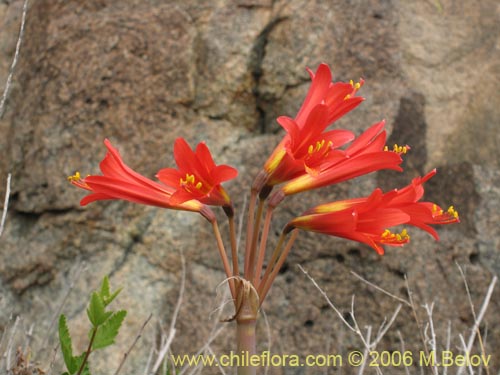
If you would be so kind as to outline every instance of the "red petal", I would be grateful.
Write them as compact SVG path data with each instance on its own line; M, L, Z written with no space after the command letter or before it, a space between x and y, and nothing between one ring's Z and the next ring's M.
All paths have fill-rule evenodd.
M175 160L180 172L183 173L198 174L199 170L202 169L200 163L197 158L195 153L192 150L187 142L182 138L177 138L174 144L174 156Z
M114 148L109 140L105 139L104 143L108 150L108 153L103 160L100 165L101 170L105 176L117 178L131 182L136 183L153 188L155 188L155 182L141 175L133 170L124 163L118 151Z
M346 151L350 156L358 152L367 146L378 133L384 128L385 124L385 120L380 121L380 122L373 125L358 137L355 140L348 148Z
M296 142L299 135L299 128L296 122L292 118L285 116L279 116L276 121L279 123L280 127L281 125L290 136L291 142L293 146L294 139Z
M196 156L199 161L204 165L205 169L209 172L214 168L216 167L216 165L208 148L204 142L202 142L197 145L196 150Z
M324 133L322 134L322 138L325 139L326 143L331 142L332 142L332 147L334 148L338 148L353 140L355 137L354 133L350 131L346 130L339 129L335 129Z
M173 193L169 200L169 203L173 205L178 205L191 200L196 199L196 197L192 194L183 189L180 189Z
M322 63L319 66L315 74L310 87L307 95L296 117L296 120L300 127L303 124L312 108L321 102L324 98L330 85L332 79L331 72L327 64Z
M156 175L157 178L163 183L176 189L177 189L180 183L180 179L186 177L185 174L181 174L181 172L176 169L170 168L164 168L159 171Z
M212 171L212 175L215 184L219 184L222 182L227 181L234 178L238 176L238 172L235 168L225 165L219 165Z

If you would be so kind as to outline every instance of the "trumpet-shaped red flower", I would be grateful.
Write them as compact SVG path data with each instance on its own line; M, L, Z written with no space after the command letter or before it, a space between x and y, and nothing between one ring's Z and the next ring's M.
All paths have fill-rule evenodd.
M411 240L405 229L399 234L392 233L387 228L403 224L407 224L418 227L428 232L438 241L439 237L436 232L429 224L446 224L459 222L459 217L452 205L447 211L443 211L440 207L433 203L427 202L418 202L422 197L424 192L423 183L436 174L435 169L425 176L413 179L411 184L399 190L395 189L384 194L380 189L376 189L369 197L344 200L320 205L313 208L291 221L287 226L287 230L298 228L310 231L323 233L349 239L367 244L373 248L380 254L385 253L382 245L401 246Z
M385 122L383 121L375 124L354 140L352 144L344 150L334 150L323 160L314 174L310 173L302 175L285 183L281 189L283 195L289 195L344 181L372 172L383 169L390 169L398 171L402 171L400 165L402 161L400 154L405 153L409 148L408 146L400 147L396 145L393 150L388 150L385 146L386 139Z
M104 142L108 150L104 158L100 164L102 175L93 175L82 178L78 172L75 175L68 178L71 183L80 188L90 191L91 193L82 199L80 203L83 206L98 200L112 200L119 199L142 204L155 206L172 209L192 211L201 213L210 220L213 215L208 207L198 201L194 200L179 202L172 202L171 199L175 192L174 188L151 180L134 171L124 163L119 153L112 145L110 141L106 139Z
M325 64L321 64L318 68L316 74L309 70L312 81L309 91L295 119L283 116L278 118L278 123L288 132L273 152L265 164L264 169L268 175L267 185L275 185L306 173L316 174L323 160L332 151L354 139L353 133L346 130L336 130L324 132L329 125L361 103L364 99L355 95L364 82L357 83L331 82L332 76L329 67Z
M162 182L174 188L175 190L170 199L171 204L180 204L190 200L195 199L207 205L226 206L231 206L231 201L227 193L220 184L237 176L237 170L227 165L221 165L217 166L214 162L209 150L205 143L199 143L194 152L183 138L179 138L175 141L174 148L174 156L178 169L168 168L160 170L157 174L157 178Z

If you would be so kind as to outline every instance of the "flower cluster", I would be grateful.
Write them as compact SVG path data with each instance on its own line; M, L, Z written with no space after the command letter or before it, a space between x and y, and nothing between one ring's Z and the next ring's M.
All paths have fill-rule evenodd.
M436 169L421 177L415 178L408 186L386 192L376 188L369 196L321 204L311 208L288 223L283 231L278 244L268 259L264 272L267 240L274 208L287 196L349 180L382 169L401 171L402 156L411 148L407 145L390 147L386 146L385 121L377 122L357 137L349 130L328 128L337 120L355 108L364 100L358 93L364 82L332 82L332 74L327 64L321 64L315 73L309 71L312 82L303 104L294 118L283 116L276 119L286 133L267 160L252 185L247 224L244 269L240 272L233 217L234 211L230 197L221 184L236 177L237 170L227 165L216 165L207 146L200 142L194 152L183 138L177 139L174 146L174 155L177 167L161 169L156 176L159 182L144 177L125 165L118 151L105 139L105 145L108 151L100 166L102 175L82 177L78 173L68 178L72 184L91 192L80 201L82 205L99 200L116 199L173 209L199 212L212 223L218 247L235 301L240 300L237 288L240 279L248 281L257 292L261 304L291 248L299 229L327 234L360 242L372 247L380 254L384 253L384 246L401 246L409 242L410 237L406 229L394 234L389 228L402 225L418 227L438 239L437 233L430 225L455 223L459 221L458 214L451 205L446 211L432 202L421 202L424 192L423 184L436 174ZM217 224L216 217L208 206L221 206L228 217L231 239L231 267ZM262 219L267 202L267 208L263 224Z

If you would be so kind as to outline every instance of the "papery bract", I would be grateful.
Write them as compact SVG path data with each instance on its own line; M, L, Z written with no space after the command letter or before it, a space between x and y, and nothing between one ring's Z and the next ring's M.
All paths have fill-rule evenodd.
M168 168L160 170L157 174L157 178L164 183L176 189L171 198L171 202L178 204L194 199L208 205L225 206L231 206L231 201L227 193L220 184L237 176L237 170L227 165L216 165L206 144L202 142L198 144L195 151L192 150L186 141L182 138L178 138L175 142L174 147L174 156L178 169Z
M458 213L451 206L447 211L443 211L440 207L433 203L427 202L417 202L422 198L424 190L422 185L435 174L435 169L425 176L413 179L411 184L399 190L395 189L384 194L381 189L375 189L369 197L345 200L319 205L307 211L302 215L292 220L288 225L288 230L295 228L332 235L364 243L372 247L380 254L385 253L382 245L401 246L409 241L409 236L405 230L400 234L393 234L387 228L399 225L406 224L418 227L428 232L437 240L438 236L436 232L429 224L445 224L454 223L459 221Z

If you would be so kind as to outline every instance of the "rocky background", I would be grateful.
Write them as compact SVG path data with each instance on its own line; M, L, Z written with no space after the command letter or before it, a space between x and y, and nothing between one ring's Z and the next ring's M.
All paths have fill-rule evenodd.
M46 370L51 362L56 331L51 324L60 307L68 317L78 351L86 346L86 300L103 276L109 273L112 284L125 287L116 305L130 310L116 347L92 359L97 373L112 374L150 312L154 317L120 373L142 375L151 350L158 345L161 329L167 331L180 288L182 252L186 259L186 287L172 350L176 353L194 353L205 344L218 318L216 310L224 288L216 289L224 277L209 225L197 215L117 202L100 202L81 209L78 201L85 194L67 183L66 177L77 171L94 175L105 152L102 140L107 137L118 147L128 164L150 178L162 167L173 165L172 144L181 135L193 145L205 139L219 162L238 167L240 178L226 185L240 211L251 180L283 133L274 119L281 114L294 116L309 86L307 66L315 69L320 62L328 62L337 80L366 79L361 95L368 100L337 123L358 133L385 117L391 134L389 143L411 144L404 174L380 173L287 200L272 226L277 233L292 216L321 201L365 195L378 185L388 189L404 185L413 177L438 167L438 175L428 183L427 197L446 207L452 202L461 214L461 224L439 229L441 241L436 243L426 234L412 230L412 243L404 248L389 248L384 258L356 243L313 235L302 234L264 306L270 326L271 350L275 353L301 354L342 353L363 347L358 337L349 332L305 275L295 265L300 264L312 275L347 318L355 294L355 317L362 328L371 325L374 333L399 302L354 277L351 270L401 298L407 298L406 274L414 300L417 319L406 304L378 348L394 351L403 347L416 353L422 349L427 318L422 305L434 303L433 319L439 348L445 348L447 329L451 327L451 349L458 355L461 333L468 339L474 320L457 264L464 268L477 314L492 278L500 273L500 185L499 4L492 0L363 1L247 0L186 1L92 0L84 1L32 0L28 11L25 36L5 115L0 122L0 197L4 197L6 175L12 172L12 189L6 227L0 243L0 331L11 329L13 316L21 315L24 330L34 324L32 342L33 360ZM0 85L4 84L15 49L22 10L21 0L0 1ZM486 353L493 356L490 375L500 368L500 287L496 288L481 327ZM218 324L226 329L211 343L215 353L226 353L233 348L233 324ZM326 369L272 368L270 374L315 373ZM268 334L263 319L259 330L261 351L268 347ZM401 374L405 370L387 368L384 374ZM221 318L231 316L227 308ZM203 373L219 373L207 368Z

